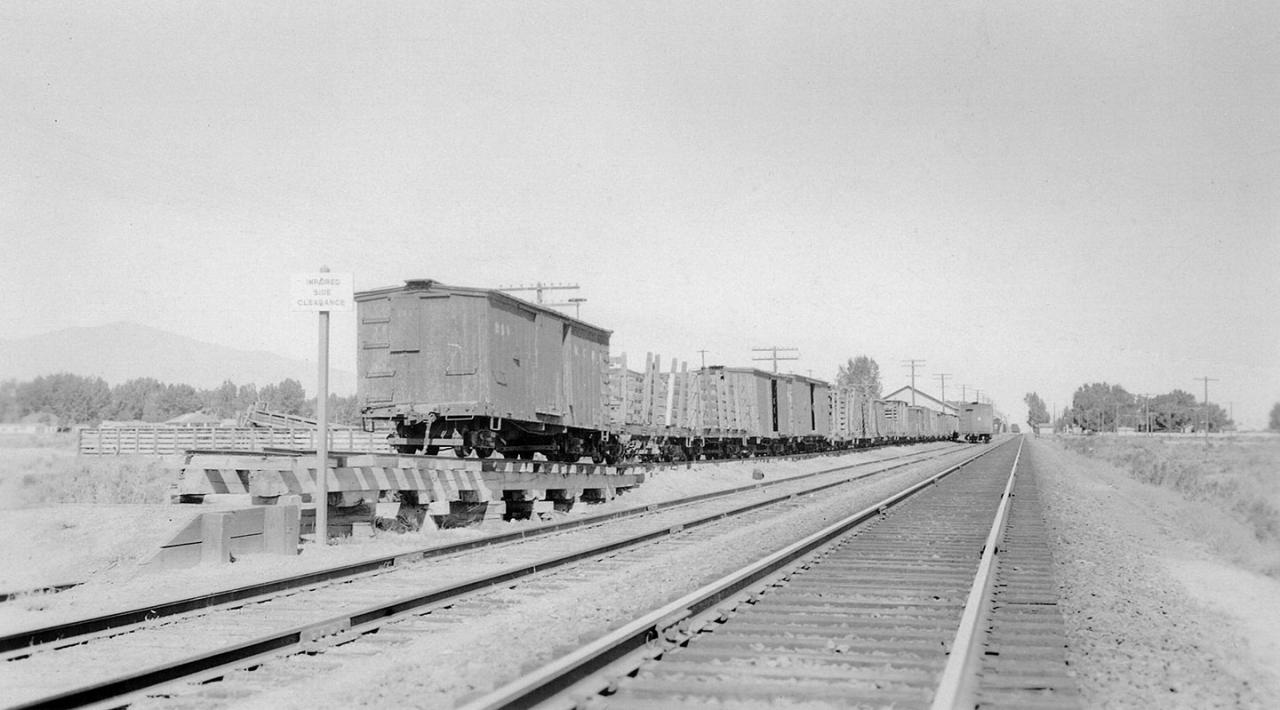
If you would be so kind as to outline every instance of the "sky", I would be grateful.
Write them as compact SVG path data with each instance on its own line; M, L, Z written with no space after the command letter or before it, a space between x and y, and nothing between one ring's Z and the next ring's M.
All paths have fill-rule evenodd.
M1280 8L1275 2L429 2L13 2L0 3L0 339L21 338L70 327L130 321L229 346L315 360L317 316L290 310L289 276L325 267L353 274L357 291L425 277L463 286L573 283L548 297L583 299L581 318L611 330L613 352L710 364L771 366L752 347L795 347L800 357L781 368L833 380L839 364L861 353L877 359L887 391L910 382L905 360L918 359L917 386L935 394L945 373L948 399L978 389L1017 422L1025 419L1024 393L1033 391L1060 409L1082 383L1109 381L1139 393L1208 390L1245 427L1264 427L1280 388ZM355 371L355 315L333 314L333 367Z

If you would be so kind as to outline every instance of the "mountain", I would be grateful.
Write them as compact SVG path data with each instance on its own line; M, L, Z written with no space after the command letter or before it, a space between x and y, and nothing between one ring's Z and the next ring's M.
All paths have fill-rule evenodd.
M215 388L227 379L239 385L253 383L260 387L290 378L300 381L310 396L315 394L317 377L315 364L262 351L243 351L197 340L135 323L120 322L102 326L70 328L21 339L0 340L0 381L11 379L26 381L39 376L65 372L85 376L99 376L113 386L136 377L151 377L166 383L191 385L199 389ZM355 373L332 370L329 381L330 392L339 395L355 394Z

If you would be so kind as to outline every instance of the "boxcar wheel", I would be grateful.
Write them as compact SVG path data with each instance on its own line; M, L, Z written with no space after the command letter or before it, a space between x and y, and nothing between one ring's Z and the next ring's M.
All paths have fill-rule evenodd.
M472 451L471 447L467 446L455 446L453 448L454 452L458 458L464 458L468 456Z
M494 453L494 449L489 447L478 447L474 450L478 458L487 458Z

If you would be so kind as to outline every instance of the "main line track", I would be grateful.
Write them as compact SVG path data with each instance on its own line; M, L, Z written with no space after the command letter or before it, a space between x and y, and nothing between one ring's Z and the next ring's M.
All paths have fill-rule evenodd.
M635 620L464 706L469 710L513 707L704 708L751 706L945 708L997 707L1062 709L1079 707L1080 699L1065 662L1065 638L1050 575L1051 563L1032 477L1016 475L1022 444L1006 445L959 475L941 476L858 513Z

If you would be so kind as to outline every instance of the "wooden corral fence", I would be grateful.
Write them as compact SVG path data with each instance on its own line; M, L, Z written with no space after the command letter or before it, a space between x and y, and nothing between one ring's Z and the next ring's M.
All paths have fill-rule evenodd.
M192 449L259 451L270 448L316 449L316 430L254 427L117 427L79 430L78 450L81 455L164 455L180 453ZM337 429L330 432L329 449L339 451L376 452L390 452L384 431L370 433L354 429Z

